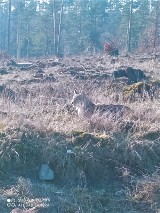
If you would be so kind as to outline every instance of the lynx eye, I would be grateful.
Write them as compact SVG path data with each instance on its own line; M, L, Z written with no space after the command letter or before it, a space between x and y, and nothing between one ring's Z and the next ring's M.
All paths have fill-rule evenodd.
M79 100L78 96L77 98L76 96L75 101Z

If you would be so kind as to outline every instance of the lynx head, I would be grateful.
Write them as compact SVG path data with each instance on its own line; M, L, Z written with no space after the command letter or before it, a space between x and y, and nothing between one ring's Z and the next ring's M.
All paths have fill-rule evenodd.
M93 113L95 105L90 100L85 94L84 92L78 93L75 91L74 92L73 98L71 104L75 107L78 112L78 114L79 116L84 118L85 117L90 117Z
M74 93L71 103L74 107L79 108L83 106L84 106L85 101L86 97L84 93L85 92L78 93L75 89Z

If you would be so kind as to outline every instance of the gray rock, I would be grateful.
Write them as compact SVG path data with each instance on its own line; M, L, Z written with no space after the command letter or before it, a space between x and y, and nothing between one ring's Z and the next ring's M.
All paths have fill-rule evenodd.
M118 78L124 77L128 78L128 84L136 83L146 79L146 76L143 71L139 69L135 69L131 67L123 67L125 68L120 68L117 70L113 71L112 75L114 79L114 80Z
M16 66L19 67L29 67L33 65L32 63L28 62L23 62L19 63L16 63Z
M54 179L54 173L47 164L42 164L39 172L39 179L41 180L50 181Z

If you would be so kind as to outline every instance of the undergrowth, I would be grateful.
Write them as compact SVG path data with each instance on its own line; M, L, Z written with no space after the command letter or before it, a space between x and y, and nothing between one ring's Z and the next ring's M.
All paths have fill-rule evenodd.
M160 124L159 97L157 97L152 100L148 97L144 100L139 99L132 101L123 99L123 92L126 87L126 82L113 82L107 79L98 80L88 79L79 79L72 77L57 75L58 67L53 70L47 70L47 72L51 71L56 74L57 81L48 83L16 84L13 83L10 87L15 92L16 100L2 94L0 98L0 183L1 187L0 192L0 211L9 213L12 208L6 207L6 199L18 199L20 196L25 204L23 209L29 209L31 207L35 207L43 212L63 212L67 213L84 212L124 212L152 212L156 213L160 207L159 194L160 131ZM91 99L95 104L123 104L127 106L131 109L131 113L117 119L113 119L113 117L98 117L94 115L89 119L78 118L76 110L70 104L75 87L79 92L84 91ZM38 181L38 172L42 163L48 164L55 174L55 179L50 183ZM71 69L72 61L68 61L67 70ZM119 61L112 68L123 64ZM95 69L94 62L91 67ZM106 65L103 57L104 68ZM26 203L31 203L29 208Z

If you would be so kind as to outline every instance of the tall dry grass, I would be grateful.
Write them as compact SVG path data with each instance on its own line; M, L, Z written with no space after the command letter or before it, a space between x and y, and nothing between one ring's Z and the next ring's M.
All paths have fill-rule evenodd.
M52 202L44 212L49 212L53 211L62 212L118 212L121 208L121 212L138 211L134 205L141 199L147 203L148 207L148 211L152 212L152 206L154 202L157 202L156 210L160 202L155 199L157 185L146 182L146 179L142 179L141 183L134 181L138 177L145 175L153 178L152 173L154 173L159 165L160 148L160 115L159 98L152 101L148 98L144 101L140 100L135 102L123 101L123 90L125 83L114 83L110 80L106 79L98 80L89 79L85 80L77 79L64 73L59 73L60 67L56 71L57 82L22 84L16 82L10 83L9 88L15 92L15 100L11 97L2 94L0 98L0 167L1 180L5 179L6 175L12 174L12 176L2 191L0 191L0 201L5 210L10 211L4 207L6 203L5 199L11 196L26 196L30 202L35 204L35 198L38 198L38 204L44 204L42 198L50 198ZM95 104L123 104L129 107L133 112L121 118L115 120L112 116L108 117L98 117L94 115L89 119L79 118L76 111L70 104L73 94L74 89L85 92ZM78 59L65 59L64 64L69 67L73 66L80 67L85 64L84 70L97 68L101 71L109 72L117 67L125 65L141 67L147 70L149 65L150 73L159 68L157 63L154 67L152 61L148 66L146 61L141 64L141 62L134 63L133 59L120 59L116 63L111 65L107 57L91 58L87 59L83 58ZM37 174L41 163L48 163L55 171L57 178L53 184L57 184L58 189L53 185L37 183ZM74 153L72 156L68 156L66 150L68 146L72 148ZM88 186L105 188L105 190L97 190L89 191ZM30 181L24 177L17 180L17 176L28 176L32 179ZM142 212L146 212L146 209L140 208ZM25 73L20 73L24 79ZM113 98L118 94L119 99ZM133 189L132 184L138 187ZM116 181L121 182L115 186ZM121 186L125 184L126 188ZM47 70L47 72L55 70ZM109 187L108 192L106 186Z

